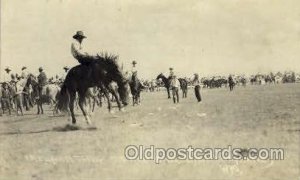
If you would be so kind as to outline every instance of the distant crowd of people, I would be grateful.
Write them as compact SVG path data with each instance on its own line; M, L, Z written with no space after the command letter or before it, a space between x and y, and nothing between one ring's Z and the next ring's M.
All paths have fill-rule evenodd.
M193 78L178 78L172 66L169 70L168 80L170 87L177 89L181 86L179 79L184 79L188 85L194 87L195 96L198 102L201 102L200 87L217 88L229 85L231 91L235 85L238 84L246 85L246 83L256 84L288 82L295 82L300 81L300 75L293 72L283 73L258 74L247 77L244 76L230 75L226 77L220 76L204 77L200 78L198 73L194 73ZM0 95L2 108L6 106L10 113L9 103L11 105L11 93L13 90L14 96L25 92L25 96L30 94L32 88L30 85L26 86L27 81L30 76L36 78L38 85L38 92L40 96L46 84L54 84L61 86L63 83L70 68L66 66L63 69L63 75L56 75L52 77L48 77L42 66L38 69L39 73L35 75L29 72L26 66L22 66L20 74L11 72L13 71L8 66L5 70L5 77L1 87ZM91 54L86 52L83 47L83 41L86 37L82 31L77 31L73 38L74 40L71 44L71 53L78 62L83 65L88 65L100 59L101 58L99 54ZM164 83L157 78L148 80L139 79L136 61L132 61L132 65L131 70L125 72L125 77L130 80L133 76L141 82L145 89L152 91L158 87L164 86ZM28 107L29 102L26 103L26 110ZM26 92L23 88L27 88Z

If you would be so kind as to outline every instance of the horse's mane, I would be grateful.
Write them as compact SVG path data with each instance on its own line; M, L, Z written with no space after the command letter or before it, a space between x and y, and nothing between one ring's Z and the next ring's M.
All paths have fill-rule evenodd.
M118 66L117 61L119 57L118 55L110 54L106 52L102 52L99 54L97 54L98 61L99 60L111 62L116 65Z

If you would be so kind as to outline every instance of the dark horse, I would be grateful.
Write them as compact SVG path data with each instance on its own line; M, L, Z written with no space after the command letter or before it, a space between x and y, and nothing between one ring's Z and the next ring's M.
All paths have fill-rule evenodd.
M128 81L124 77L119 66L116 61L119 56L108 55L106 54L102 56L97 56L97 60L94 61L88 64L78 65L70 69L63 83L58 99L57 108L60 110L70 110L73 125L77 122L74 113L74 101L76 97L76 91L79 96L79 106L88 124L91 123L87 113L83 105L84 105L85 98L88 88L97 86L98 87L103 86L103 85L107 87L113 81L117 83L118 87L118 91L120 98L122 102L125 107L128 103Z
M132 96L133 103L133 107L135 104L139 105L140 103L140 92L142 91L143 87L143 86L137 77L137 75L138 74L134 73L132 75L131 81L129 83Z
M180 83L180 87L182 91L182 98L187 98L188 84L187 80L183 78L178 78L178 79Z
M158 80L161 79L163 81L164 85L167 90L168 98L171 98L170 93L170 79L165 77L161 72L157 77L156 79Z
M161 79L163 81L164 85L167 90L168 98L172 98L170 96L170 88L171 80L169 76L169 78L165 77L161 72L157 77L156 79L158 80ZM187 96L188 84L187 80L186 80L182 78L178 78L178 79L180 83L180 87L182 91L183 95L183 98L186 98Z
M56 97L60 89L58 85L53 84L49 84L45 85L45 91L39 92L40 91L39 88L40 88L37 80L35 76L31 74L29 74L24 89L29 89L30 84L31 85L33 90L33 98L35 98L37 106L38 111L37 114L43 114L44 112L43 107L43 103L48 103L52 105L54 105L56 102ZM24 93L28 93L26 92L23 90Z

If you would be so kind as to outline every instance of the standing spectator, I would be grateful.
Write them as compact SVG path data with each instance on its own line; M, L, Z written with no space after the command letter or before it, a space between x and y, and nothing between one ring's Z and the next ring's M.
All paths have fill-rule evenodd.
M21 75L22 78L27 79L28 74L27 69L26 65L25 67L24 65L21 70L22 70Z
M194 86L195 95L197 99L198 102L201 102L202 100L200 92L200 81L199 76L196 72L194 75L194 79L193 79L192 83Z
M4 84L3 82L3 86L1 94L2 94L1 101L1 105L3 114L5 113L5 109L8 109L9 113L10 116L11 114L11 110L10 97L11 99L10 92L8 86L9 85L5 82Z

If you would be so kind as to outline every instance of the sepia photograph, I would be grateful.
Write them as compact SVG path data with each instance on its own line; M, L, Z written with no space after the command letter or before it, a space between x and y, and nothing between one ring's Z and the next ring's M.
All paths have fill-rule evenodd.
M300 1L296 0L25 0L0 0L0 180L206 180L300 180Z

